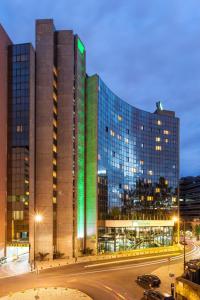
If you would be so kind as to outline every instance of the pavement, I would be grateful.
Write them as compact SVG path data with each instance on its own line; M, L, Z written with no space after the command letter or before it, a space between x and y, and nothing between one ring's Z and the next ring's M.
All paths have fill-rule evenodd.
M70 265L57 268L47 269L36 274L35 272L24 274L19 276L4 278L0 278L0 296L4 296L11 292L16 292L22 290L36 288L40 287L45 288L54 286L57 287L63 287L77 289L85 293L95 300L140 300L143 294L144 288L140 287L135 281L138 275L141 275L145 273L152 273L160 276L162 283L160 289L164 291L170 291L170 280L169 273L173 272L178 276L181 271L182 273L183 255L180 254L170 258L161 256L141 258L138 257L134 259L130 258L111 261L88 262ZM195 258L200 256L200 246L192 244L187 247L187 259Z
M56 299L63 300L82 300L80 299L87 300L92 300L92 298L85 294L75 289L64 288L56 287L57 288L52 287L50 288L44 288L32 289L8 295L9 296L1 297L0 299L3 300L31 300L35 299L46 300L58 300Z

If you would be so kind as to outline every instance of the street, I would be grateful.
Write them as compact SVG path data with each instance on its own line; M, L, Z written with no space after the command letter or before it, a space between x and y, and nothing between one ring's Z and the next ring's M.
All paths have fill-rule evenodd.
M144 289L135 282L137 276L146 273L153 273L159 275L162 283L160 289L164 291L170 291L170 282L169 273L173 273L178 277L181 273L183 269L182 262L184 257L180 255L170 259L158 257L158 258L135 259L119 260L103 262L75 264L63 267L45 270L40 272L39 274L31 273L24 274L19 276L3 278L0 279L0 296L6 295L10 292L14 292L31 288L58 286L63 287L76 288L84 292L94 299L97 300L121 299L128 300L137 300L141 299ZM198 257L200 253L200 247L193 245L192 249L187 252L187 259L191 258Z

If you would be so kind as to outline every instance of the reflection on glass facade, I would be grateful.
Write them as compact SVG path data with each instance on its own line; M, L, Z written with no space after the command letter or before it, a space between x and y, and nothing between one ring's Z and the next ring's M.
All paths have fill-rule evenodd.
M29 72L30 66L30 44L20 44L20 45L9 46L9 88L8 111L8 189L7 220L7 238L8 242L19 241L24 241L28 240L29 208L29 92L30 76Z
M179 171L179 129L179 122L174 113L169 111L158 109L153 113L146 112L133 107L119 98L99 79L98 108L98 220L170 220L175 213L177 208L177 190ZM168 245L173 243L172 236L172 227L155 227L128 228L109 228L105 227L99 228L99 250L119 250L122 248L132 249L132 248Z

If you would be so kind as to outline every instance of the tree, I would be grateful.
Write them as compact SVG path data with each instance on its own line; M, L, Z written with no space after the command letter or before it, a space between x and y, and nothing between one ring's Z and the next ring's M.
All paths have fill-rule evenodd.
M200 238L200 225L198 224L196 224L195 227L195 235L198 241Z

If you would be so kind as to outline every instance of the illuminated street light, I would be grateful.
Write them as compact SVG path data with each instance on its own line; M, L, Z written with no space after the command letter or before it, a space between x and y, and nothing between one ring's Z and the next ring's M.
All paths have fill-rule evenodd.
M42 215L41 215L37 213L34 218L34 219L36 223L40 223L41 222L43 218Z
M37 213L34 215L34 271L36 268L36 262L35 251L36 249L35 250L36 238L36 225L42 222L43 218L43 216L41 214Z
M175 216L171 219L175 222L178 222L179 220L180 219L176 216Z

